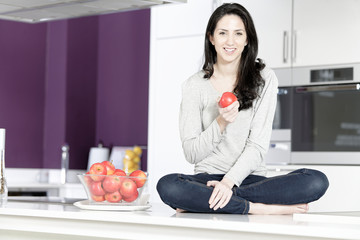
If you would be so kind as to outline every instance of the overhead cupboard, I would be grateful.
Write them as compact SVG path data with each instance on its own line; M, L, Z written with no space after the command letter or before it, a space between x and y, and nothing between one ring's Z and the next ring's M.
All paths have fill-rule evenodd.
M345 65L360 62L360 35L358 29L360 22L360 15L357 13L360 8L360 1L354 0L269 0L233 0L224 2L236 2L245 6L251 14L254 20L258 35L259 41L259 57L265 60L268 66L278 70L280 86L287 86L292 84L292 74L291 67L295 68L324 66Z
M281 68L355 63L360 61L360 53L358 27L360 23L360 16L357 11L360 7L360 1L354 0L251 0L197 0L199 1L189 0L187 4L174 5L160 9L156 9L157 31L157 37L162 38L191 36L204 34L207 22L214 9L223 3L234 2L242 4L250 13L254 20L259 40L259 57L263 58L271 68Z
M267 61L272 68L307 66L312 65L327 65L351 63L360 61L360 48L358 44L360 40L360 34L358 34L358 27L360 23L360 15L357 13L360 8L360 1L354 0L270 0L235 0L223 2L236 2L245 6L251 14L254 20L259 37L259 56L267 60Z
M156 21L156 25L153 33L155 33L157 38L169 38L189 36L200 35L204 35L207 22L214 9L217 5L217 1L207 0L188 0L188 4L173 4L169 6L160 6L152 8L152 14L154 17L154 21Z

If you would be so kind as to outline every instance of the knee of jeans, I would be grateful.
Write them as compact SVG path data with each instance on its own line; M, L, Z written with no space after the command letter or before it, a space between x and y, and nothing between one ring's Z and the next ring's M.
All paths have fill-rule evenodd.
M160 196L163 200L173 196L172 190L173 192L174 190L174 184L178 176L178 174L168 174L159 179L156 188Z
M329 182L328 179L325 174L319 171L315 170L308 170L308 172L307 173L311 175L311 184L308 185L308 190L307 188L308 193L317 198L316 200L325 194L325 193L329 186Z

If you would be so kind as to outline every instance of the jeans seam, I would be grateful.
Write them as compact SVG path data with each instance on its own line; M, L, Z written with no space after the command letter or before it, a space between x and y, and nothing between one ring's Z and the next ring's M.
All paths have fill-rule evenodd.
M235 186L233 189L232 187L233 196L234 196L233 200L237 201L241 203L244 202L245 207L243 213L241 214L247 214L248 212L249 205L249 201L245 199L244 200L240 200L236 198L238 195L237 196Z
M245 214L243 215L248 214L249 208L249 203L246 199L245 201L245 208L242 214Z

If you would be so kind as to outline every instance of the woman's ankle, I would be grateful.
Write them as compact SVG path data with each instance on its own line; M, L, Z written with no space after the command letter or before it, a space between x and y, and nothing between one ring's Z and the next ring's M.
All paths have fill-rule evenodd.
M250 202L249 209L249 214L270 215L270 214L277 215L291 214L298 213L306 213L308 210L308 204L304 204L286 205L268 204L258 203L254 203Z

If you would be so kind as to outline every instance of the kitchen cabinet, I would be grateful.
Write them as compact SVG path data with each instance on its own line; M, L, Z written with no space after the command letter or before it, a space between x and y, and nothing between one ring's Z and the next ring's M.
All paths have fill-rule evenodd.
M203 35L205 32L208 19L212 12L214 7L216 7L216 1L204 0L188 0L188 4L174 4L170 6L161 6L154 8L152 13L155 13L156 28L155 33L158 38L167 38L183 36Z
M254 20L259 39L259 57L264 59L270 68L298 67L324 65L346 64L360 61L360 48L358 44L360 40L360 34L357 34L360 21L360 16L357 11L360 7L360 1L348 0L343 1L331 0L273 0L269 1L263 0L235 0L223 2L236 2L242 4L248 9Z
M291 49L291 37L292 25L291 21L292 15L292 0L235 0L233 1L223 1L226 2L235 2L241 4L248 10L252 17L256 28L259 44L259 50L258 57L264 60L269 67L274 68L282 68L291 67L291 55L290 57Z
M161 201L156 191L156 183L164 175L175 172L189 173L193 173L193 167L186 161L182 152L178 123L179 110L181 99L181 84L193 74L200 70L202 65L204 34L200 34L189 36L184 33L178 32L183 35L164 38L164 34L163 19L158 17L164 15L168 8L156 7L151 10L151 18L150 63L149 104L148 159L147 166L149 174L149 185L152 202ZM191 18L186 8L180 8L180 5L170 7L179 7L177 14ZM191 19L196 19L197 15L195 11ZM201 29L205 29L207 24L203 22ZM190 6L195 1L189 1ZM163 29L158 32L158 28Z
M292 41L296 44L294 48L293 66L326 65L353 63L360 61L360 48L358 43L360 42L360 35L358 30L360 23L360 15L357 13L360 8L360 1L352 0L345 0L341 1L335 0L294 0L293 30L295 39Z

